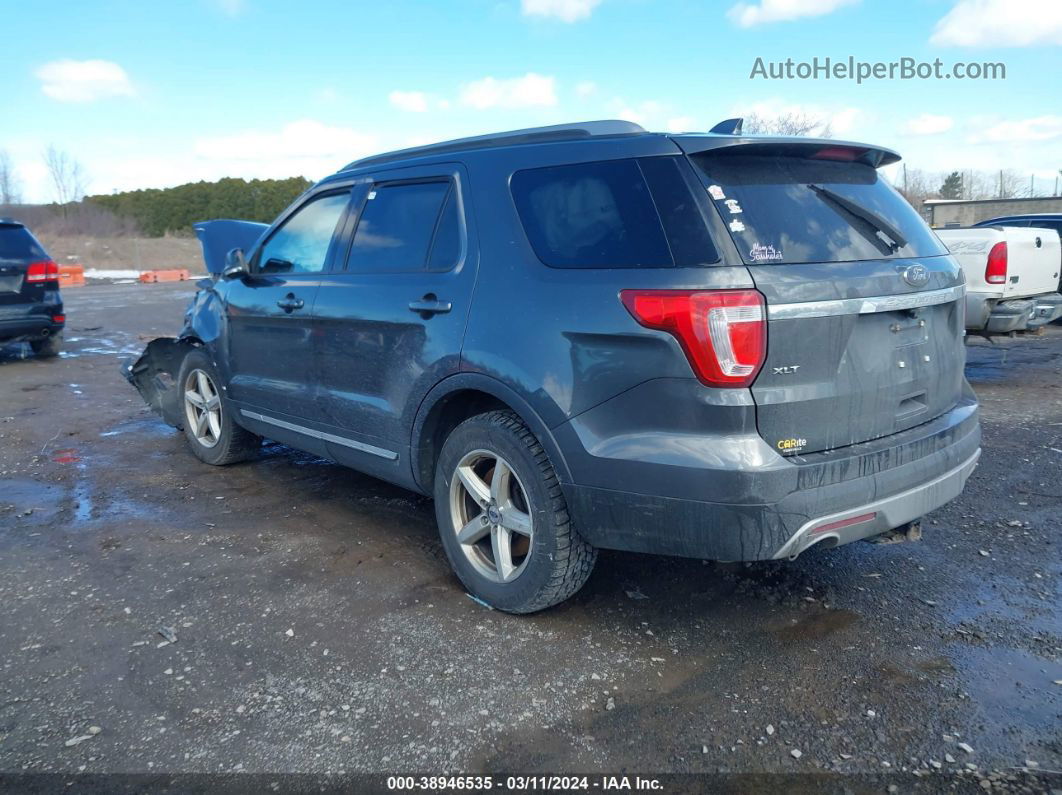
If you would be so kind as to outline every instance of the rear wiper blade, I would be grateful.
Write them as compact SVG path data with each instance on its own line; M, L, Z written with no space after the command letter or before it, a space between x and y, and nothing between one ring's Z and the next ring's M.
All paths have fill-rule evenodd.
M869 209L828 188L809 183L808 188L821 197L833 203L852 215L873 227L880 233L885 234L890 240L890 251L895 251L907 245L907 241L893 225L876 213Z

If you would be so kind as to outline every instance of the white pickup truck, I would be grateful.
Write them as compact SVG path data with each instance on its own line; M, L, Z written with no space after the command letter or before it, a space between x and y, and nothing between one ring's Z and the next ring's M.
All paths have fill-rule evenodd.
M1062 294L1058 292L1062 246L1058 233L1049 229L992 226L982 227L936 229L936 233L962 267L967 285L966 308L966 329L988 335L1035 329L1062 316Z

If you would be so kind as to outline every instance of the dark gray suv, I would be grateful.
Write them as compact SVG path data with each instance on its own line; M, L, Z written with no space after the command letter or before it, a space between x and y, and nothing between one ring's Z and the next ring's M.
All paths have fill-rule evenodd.
M442 541L455 572L471 593L503 611L526 613L559 603L584 585L600 547L724 560L778 559L883 534L916 536L919 517L958 495L980 454L977 403L963 375L963 279L959 267L916 213L876 171L900 157L881 147L834 141L718 134L656 135L626 122L588 122L448 142L358 160L312 187L270 226L221 220L196 225L213 278L202 282L179 338L155 340L125 374L169 422L183 428L196 456L214 465L247 459L265 436L434 497Z

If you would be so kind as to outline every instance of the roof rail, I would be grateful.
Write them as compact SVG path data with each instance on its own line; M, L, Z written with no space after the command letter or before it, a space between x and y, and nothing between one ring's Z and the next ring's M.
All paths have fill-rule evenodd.
M636 123L619 120L597 120L516 130L451 140L374 155L351 162L340 171L345 171L361 166L386 163L413 157L473 149L479 149L508 144L536 143L579 139L603 136L619 136L641 134L647 131Z

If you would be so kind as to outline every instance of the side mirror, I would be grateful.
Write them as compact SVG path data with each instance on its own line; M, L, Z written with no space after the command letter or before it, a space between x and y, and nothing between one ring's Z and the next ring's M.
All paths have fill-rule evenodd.
M225 255L225 264L221 275L226 279L233 279L242 277L248 274L249 270L242 248L233 248Z

